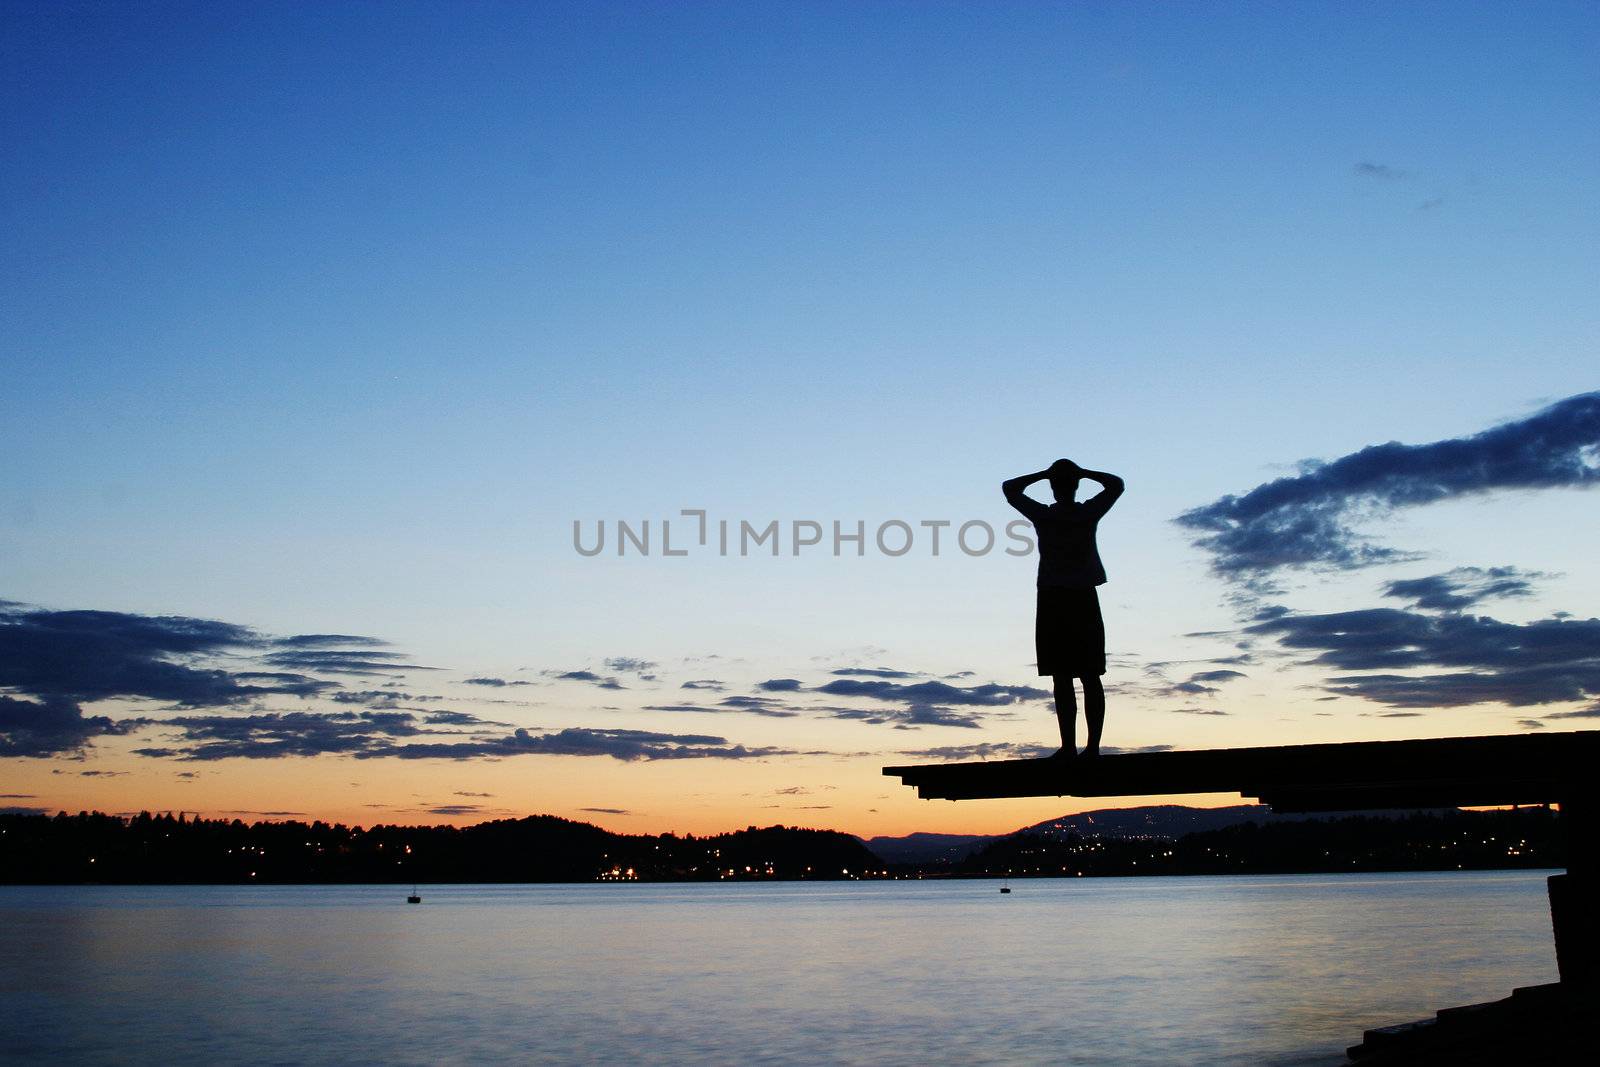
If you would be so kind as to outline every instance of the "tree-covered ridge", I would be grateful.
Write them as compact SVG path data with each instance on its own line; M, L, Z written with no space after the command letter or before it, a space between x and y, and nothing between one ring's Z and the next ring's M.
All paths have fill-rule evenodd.
M857 838L838 832L777 826L708 836L618 835L592 825L546 815L487 822L468 827L379 825L367 828L321 822L214 820L145 812L129 819L97 813L0 816L0 883L309 883L534 882L853 878L882 870L882 865Z

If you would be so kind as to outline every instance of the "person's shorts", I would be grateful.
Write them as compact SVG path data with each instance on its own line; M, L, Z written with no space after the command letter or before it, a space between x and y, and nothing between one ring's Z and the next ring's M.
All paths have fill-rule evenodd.
M1036 658L1039 676L1091 677L1103 675L1106 671L1104 627L1096 589L1092 587L1039 586L1038 591L1036 622Z

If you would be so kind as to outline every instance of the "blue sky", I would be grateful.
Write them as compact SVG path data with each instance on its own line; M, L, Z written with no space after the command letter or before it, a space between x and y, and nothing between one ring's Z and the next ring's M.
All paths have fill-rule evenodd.
M1149 662L1216 653L1178 635L1247 622L1175 516L1285 474L1301 459L1464 437L1594 388L1600 20L1591 5L478 5L48 6L3 6L4 388L0 388L0 596L29 605L218 619L272 634L366 634L457 674L541 679L516 725L684 731L634 693L614 712L544 676L626 656L663 663L662 688L688 680L690 656L740 660L738 687L852 663L1031 685L1030 559L582 559L571 550L572 520L661 518L695 506L732 519L1010 519L997 483L1063 455L1125 475L1130 490L1104 526L1107 620L1126 684ZM1294 575L1286 605L1301 613L1378 605L1383 582L1477 565L1547 574L1496 617L1590 616L1600 583L1579 533L1600 516L1593 494L1571 487L1482 492L1375 519L1383 539L1432 555L1379 569ZM1228 718L1161 717L1156 696L1112 723L1121 744L1196 744L1507 730L1527 714L1498 705L1374 723L1360 698L1317 720L1279 715L1320 673L1255 674ZM971 742L977 731L925 726L911 739L851 722L714 722L728 740L862 755L792 770L840 786L901 749ZM1048 709L986 732L1016 743L1050 740ZM349 762L328 755L294 763L298 775L349 778ZM650 792L653 765L628 763L609 790ZM155 765L102 738L89 753L137 769ZM863 799L826 813L845 828L870 828ZM556 811L566 795L533 792L513 801Z

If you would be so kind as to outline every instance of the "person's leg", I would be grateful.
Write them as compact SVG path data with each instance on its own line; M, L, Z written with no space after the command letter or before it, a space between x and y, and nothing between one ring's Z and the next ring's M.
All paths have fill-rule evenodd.
M1077 708L1072 676L1067 675L1053 676L1056 712L1062 741L1061 755L1066 756L1074 755L1076 751L1075 732Z
M1105 700L1103 684L1100 677L1092 675L1083 678L1085 720L1088 728L1088 736L1085 755L1097 755L1102 737L1105 713Z

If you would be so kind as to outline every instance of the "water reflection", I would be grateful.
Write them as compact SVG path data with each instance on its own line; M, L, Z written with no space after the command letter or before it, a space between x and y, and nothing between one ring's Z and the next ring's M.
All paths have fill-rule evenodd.
M1365 1026L1420 1017L1440 1007L1503 996L1514 986L1555 980L1542 874L1516 873L1321 877L1025 880L1003 897L991 882L425 887L423 905L407 906L396 887L0 887L0 1033L21 1060L437 1063L441 1061L808 1063L1336 1063Z

